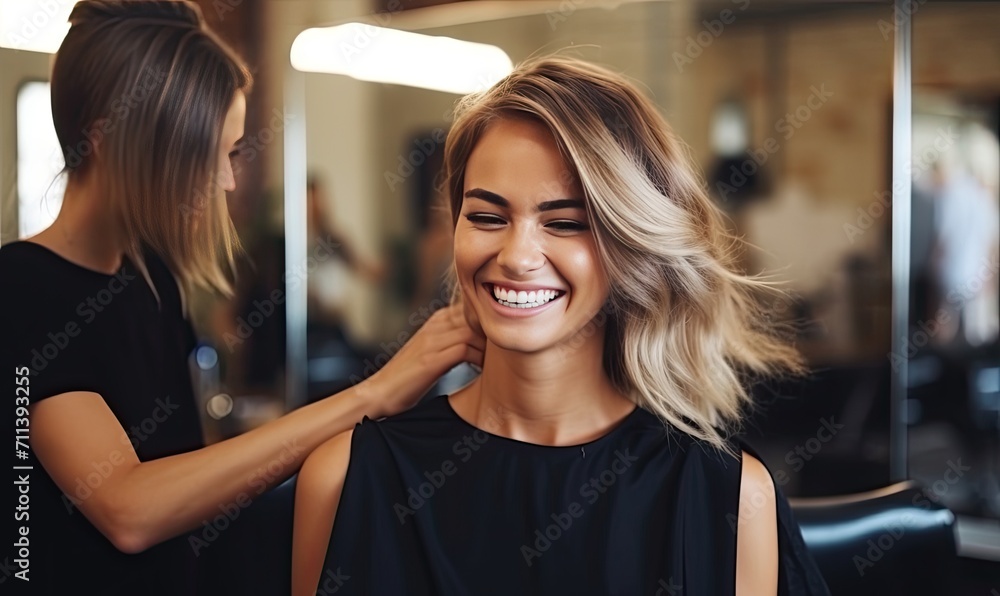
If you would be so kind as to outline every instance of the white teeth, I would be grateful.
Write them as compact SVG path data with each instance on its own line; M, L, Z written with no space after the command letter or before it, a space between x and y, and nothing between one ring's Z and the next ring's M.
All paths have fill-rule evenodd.
M558 292L551 290L523 291L517 292L517 291L500 288L494 285L493 290L494 297L505 306L517 308L531 308L543 305L549 301L554 299L560 295Z

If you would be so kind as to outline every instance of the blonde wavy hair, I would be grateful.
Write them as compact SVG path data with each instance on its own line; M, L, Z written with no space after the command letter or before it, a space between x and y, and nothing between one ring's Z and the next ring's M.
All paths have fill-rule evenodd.
M196 285L216 289L230 296L235 252L240 248L226 204L225 193L217 182L216 161L224 120L238 90L249 94L253 77L238 55L209 29L197 4L181 1L124 1L92 0L75 4L69 18L71 26L54 59L51 82L53 120L70 181L99 166L110 203L122 219L127 253L152 287L142 254L145 246L153 249L166 263L181 285L182 294ZM95 159L95 148L103 159Z
M789 340L791 325L772 320L765 293L784 297L776 282L738 272L735 261L746 244L727 230L723 214L708 195L685 146L637 86L613 71L575 58L562 56L533 59L518 66L512 73L487 91L462 98L445 145L444 173L453 225L457 224L463 200L465 166L474 147L491 123L506 117L529 118L547 125L566 161L574 167L584 190L587 213L610 285L609 300L597 317L606 317L603 365L615 388L668 424L731 454L730 433L738 431L745 406L752 405L748 384L757 378L806 373L805 361ZM462 300L454 265L448 275L452 302Z

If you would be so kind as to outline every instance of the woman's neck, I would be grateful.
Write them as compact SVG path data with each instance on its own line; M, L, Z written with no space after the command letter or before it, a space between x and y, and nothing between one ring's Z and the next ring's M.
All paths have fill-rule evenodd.
M27 240L42 245L77 265L100 272L113 274L120 268L124 251L120 221L114 215L105 193L101 191L95 175L77 177L68 181L61 208L57 217L51 226Z
M587 442L603 435L634 409L635 405L614 388L602 365L603 337L598 332L581 345L567 346L560 345L541 352L529 354L505 350L488 341L484 359L483 372L477 379L449 397L451 404L459 415L479 428L494 434L541 445L570 445Z

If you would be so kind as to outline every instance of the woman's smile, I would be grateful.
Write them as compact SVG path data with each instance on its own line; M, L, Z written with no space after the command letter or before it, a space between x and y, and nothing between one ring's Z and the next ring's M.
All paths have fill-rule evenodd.
M517 318L529 317L550 310L554 303L560 302L567 292L554 289L520 290L493 283L483 283L482 287L487 295L486 299L494 305L494 310L502 315Z

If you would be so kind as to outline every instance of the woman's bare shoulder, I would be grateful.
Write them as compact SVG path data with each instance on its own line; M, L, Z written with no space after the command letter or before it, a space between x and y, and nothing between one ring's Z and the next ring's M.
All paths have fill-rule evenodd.
M335 491L338 493L344 482L350 459L351 447L354 429L350 429L336 435L320 445L306 458L299 473L297 484L297 490L329 494Z
M742 464L740 499L737 534L737 595L773 594L777 593L779 574L778 566L779 548L775 485L769 472L762 462L744 450L742 457Z

